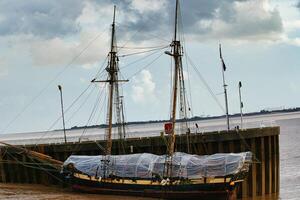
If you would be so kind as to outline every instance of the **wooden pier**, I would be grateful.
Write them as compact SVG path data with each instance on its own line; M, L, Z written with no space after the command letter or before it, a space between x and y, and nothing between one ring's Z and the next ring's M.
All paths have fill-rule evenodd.
M236 130L220 132L200 133L192 133L188 135L176 135L176 151L187 152L187 148L191 153L201 155L219 153L250 151L253 153L254 161L250 169L248 179L242 183L238 193L238 197L249 197L262 196L266 194L278 193L280 188L279 165L279 137L280 131L279 127L269 127L265 128L259 128L243 130ZM0 181L4 183L37 183L49 185L63 185L59 173L48 166L22 154L17 150L10 147L0 146ZM71 154L84 155L98 155L103 153L100 147L105 146L104 141L90 141L79 143L34 145L22 146L27 149L34 150L48 155L58 160L63 161ZM138 153L147 152L157 154L164 154L166 151L166 142L163 135L161 137L137 138L133 138L125 140L125 147L126 153ZM119 154L118 140L113 140L112 154ZM189 149L187 147L187 141L190 141Z

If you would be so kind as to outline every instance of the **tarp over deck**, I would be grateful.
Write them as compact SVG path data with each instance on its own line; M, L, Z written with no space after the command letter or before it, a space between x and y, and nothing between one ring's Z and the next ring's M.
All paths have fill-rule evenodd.
M160 155L162 156L146 153L139 154L120 155L102 156L79 156L71 155L64 163L64 167L72 163L75 169L89 176L104 177L104 170L107 175L112 175L125 178L144 178L163 177L166 159L166 155ZM188 178L195 179L197 178L214 177L233 175L243 170L248 171L252 156L252 152L234 153L221 153L210 155L201 156L188 154L180 152L175 152L172 158L172 177ZM108 167L104 167L105 163L108 163ZM110 162L104 162L104 160L108 160Z

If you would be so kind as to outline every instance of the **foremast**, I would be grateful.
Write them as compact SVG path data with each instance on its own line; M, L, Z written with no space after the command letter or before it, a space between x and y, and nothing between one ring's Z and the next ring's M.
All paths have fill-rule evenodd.
M108 102L107 115L106 122L107 126L105 134L106 145L104 154L108 156L112 154L112 139L113 121L113 117L114 109L115 107L116 117L116 124L118 125L118 132L120 141L124 137L122 133L123 129L125 128L120 127L122 124L121 113L123 104L121 103L121 99L119 93L119 82L126 82L129 80L119 80L118 78L118 74L119 70L118 63L119 59L117 53L117 49L115 31L115 18L116 6L114 6L113 19L111 35L111 42L109 56L108 67L107 65L106 70L108 73L108 78L107 80L97 81L93 80L93 82L106 82L109 84L108 89ZM119 146L120 150L122 148L120 144Z
M115 14L116 6L114 6L113 21L112 25L111 40L111 49L109 53L109 61L108 66L106 69L109 75L108 84L109 82L109 94L108 103L107 124L108 126L106 130L106 143L105 154L107 155L111 155L112 143L112 128L113 110L114 90L115 84L117 80L117 71L118 73L117 66L117 58L118 60L115 44Z

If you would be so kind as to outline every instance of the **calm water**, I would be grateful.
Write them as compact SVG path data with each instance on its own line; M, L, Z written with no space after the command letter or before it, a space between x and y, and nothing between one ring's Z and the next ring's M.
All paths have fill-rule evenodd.
M280 145L280 199L291 199L296 200L300 199L300 117L296 119L284 120L276 122L281 126Z
M272 122L273 125L277 125L281 127L280 144L280 194L279 195L254 198L258 200L275 200L279 199L298 200L300 199L300 112L299 114L295 114L291 117L274 117L272 118L268 117L268 122ZM0 184L0 199L35 200L40 200L44 199L49 200L56 200L60 199L69 200L88 200L99 199L108 200L121 198L116 196L93 195L79 194L73 193L59 189L40 186L9 184ZM146 200L146 198L128 197L123 197L120 199L131 200L141 199ZM259 122L257 120L256 125L257 126ZM250 200L249 198L242 200Z

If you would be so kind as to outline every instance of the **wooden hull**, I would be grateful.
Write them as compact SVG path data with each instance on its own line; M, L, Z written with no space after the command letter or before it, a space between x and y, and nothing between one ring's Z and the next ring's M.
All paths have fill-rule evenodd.
M69 180L74 190L75 191L91 193L109 194L118 195L126 195L148 197L154 198L171 199L190 199L213 200L232 200L236 198L236 184L233 188L227 183L221 183L191 184L173 185L169 185L163 186L158 184L154 185L131 184L117 183L101 182L73 177Z

